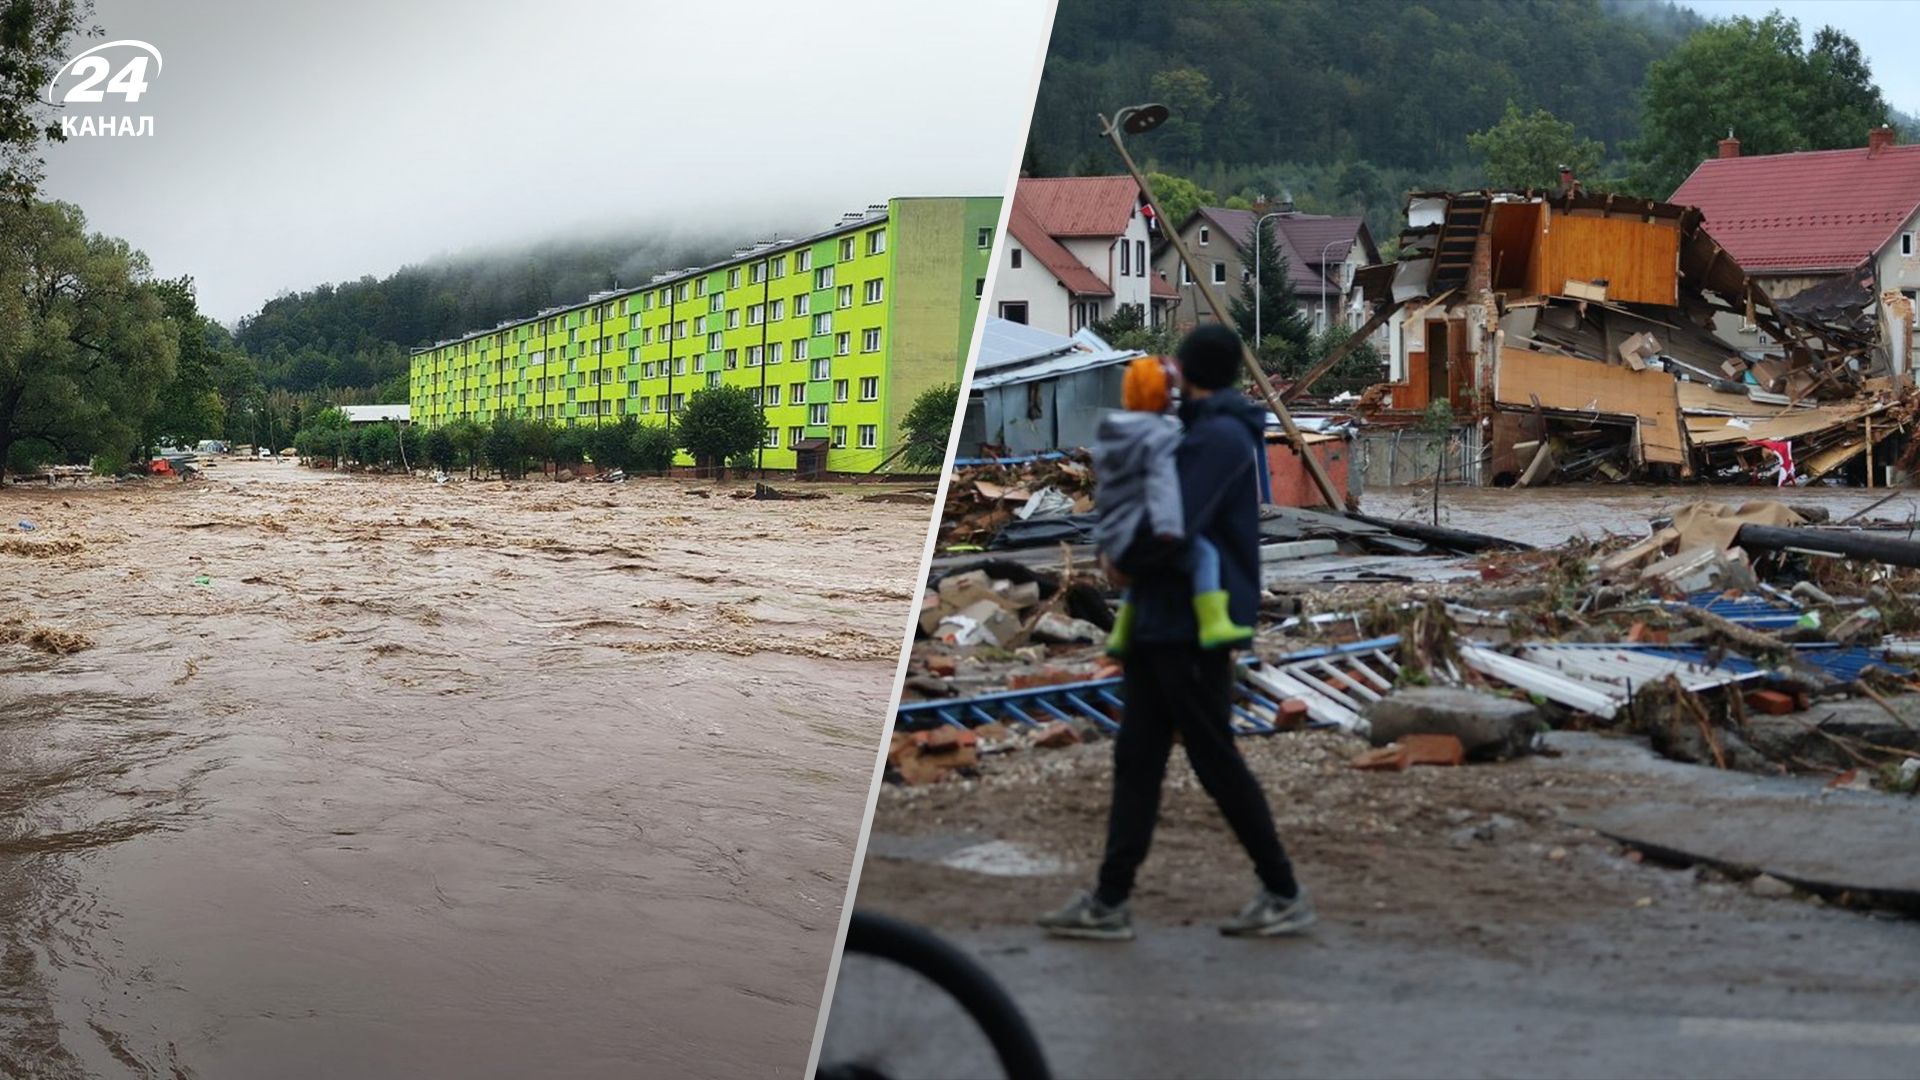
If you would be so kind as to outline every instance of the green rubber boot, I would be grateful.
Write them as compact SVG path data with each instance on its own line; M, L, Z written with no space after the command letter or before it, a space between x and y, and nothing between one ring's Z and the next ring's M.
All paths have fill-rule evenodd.
M1129 646L1134 617L1134 607L1130 602L1122 601L1117 608L1113 625L1107 636L1105 652L1108 657L1119 658L1124 656Z
M1199 641L1203 648L1212 649L1246 644L1254 638L1254 629L1234 623L1229 614L1229 594L1224 590L1211 591L1194 595L1194 607L1199 626Z

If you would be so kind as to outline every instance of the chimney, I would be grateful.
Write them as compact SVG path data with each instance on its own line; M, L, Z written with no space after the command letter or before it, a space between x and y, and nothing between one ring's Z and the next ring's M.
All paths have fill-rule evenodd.
M1294 212L1294 200L1290 189L1283 189L1279 206L1277 208L1280 212L1289 213Z
M1265 193L1258 193L1251 202L1251 210L1258 216L1263 216L1270 210L1272 205Z
M1889 125L1883 124L1870 130L1868 134L1868 145L1869 157L1875 156L1880 152L1895 145L1895 133Z
M1740 142L1729 130L1729 135L1718 142L1718 158L1723 159L1731 159L1740 157Z

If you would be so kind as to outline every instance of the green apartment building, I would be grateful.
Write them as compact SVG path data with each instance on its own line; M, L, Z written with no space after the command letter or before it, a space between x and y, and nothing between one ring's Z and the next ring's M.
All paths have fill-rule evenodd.
M658 275L644 287L615 290L413 352L410 368L410 403L413 420L433 427L465 416L484 424L501 415L573 424L611 423L632 414L642 423L668 424L689 397L710 386L748 387L765 412L769 429L762 460L768 469L793 469L802 451L833 472L870 473L904 445L900 424L916 396L930 387L961 381L1001 208L996 197L900 198L842 218L833 228L799 239L762 243L711 266Z

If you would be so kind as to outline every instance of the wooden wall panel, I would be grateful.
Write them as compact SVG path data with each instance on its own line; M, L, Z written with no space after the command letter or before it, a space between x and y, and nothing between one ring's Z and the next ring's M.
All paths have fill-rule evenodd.
M1606 280L1608 300L1617 302L1677 305L1679 230L1676 223L1660 221L1648 222L1635 218L1589 216L1548 212L1544 217L1545 232L1534 260L1532 287L1536 293L1561 294L1566 281Z

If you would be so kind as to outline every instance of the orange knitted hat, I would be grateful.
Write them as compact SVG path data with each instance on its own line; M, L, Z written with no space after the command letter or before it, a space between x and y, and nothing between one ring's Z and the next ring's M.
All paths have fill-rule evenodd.
M1165 412L1170 400L1170 389L1168 376L1162 360L1157 357L1143 357L1129 363L1124 374L1122 389L1122 405L1129 411Z

